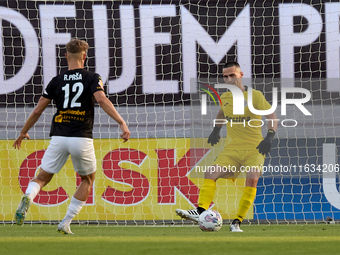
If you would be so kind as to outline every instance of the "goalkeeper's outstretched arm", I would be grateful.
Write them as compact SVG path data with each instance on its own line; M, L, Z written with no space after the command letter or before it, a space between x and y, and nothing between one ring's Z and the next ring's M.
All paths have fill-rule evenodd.
M276 115L275 112L273 113L265 116L268 120L268 131L267 136L263 139L265 140L261 141L257 148L261 154L265 155L269 153L270 152L273 140L273 138L275 135L277 129L278 123L279 120L278 120Z
M220 138L220 131L223 126L223 124L216 124L213 130L208 139L208 143L212 145L213 146L219 142ZM226 120L223 112L222 109L220 109L216 117L216 119Z

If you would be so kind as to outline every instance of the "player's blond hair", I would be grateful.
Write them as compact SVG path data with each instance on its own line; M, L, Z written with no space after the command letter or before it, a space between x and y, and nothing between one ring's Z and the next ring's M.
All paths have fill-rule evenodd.
M84 51L86 52L87 51L89 47L88 43L82 40L75 38L66 44L66 49L68 53L75 54L80 53Z

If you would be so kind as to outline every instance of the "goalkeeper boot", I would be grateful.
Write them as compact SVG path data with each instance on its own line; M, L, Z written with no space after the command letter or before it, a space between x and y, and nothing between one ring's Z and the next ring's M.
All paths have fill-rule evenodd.
M29 196L25 194L22 198L20 203L15 213L15 220L17 224L18 225L22 225L24 221L29 207L31 203L31 200Z
M73 234L70 229L70 225L66 225L64 222L65 220L63 219L59 224L57 228L57 231L60 233L64 234L68 234L73 235Z
M233 232L242 232L244 231L240 229L241 221L237 219L235 219L232 223L230 227L230 231Z
M176 209L176 211L175 211L177 215L184 219L187 219L197 223L199 220L199 215L200 215L198 211L196 210L198 209L184 210L180 209Z

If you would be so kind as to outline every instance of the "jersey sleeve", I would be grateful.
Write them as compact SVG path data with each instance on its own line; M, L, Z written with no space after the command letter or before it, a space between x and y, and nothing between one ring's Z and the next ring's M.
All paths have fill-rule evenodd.
M44 91L42 96L48 99L54 99L55 85L55 78L56 80L55 76L49 83L46 87Z
M272 107L271 106L265 98L263 94L259 91L256 94L256 104L255 108L258 110L268 110Z
M91 83L91 93L93 94L98 91L104 91L103 83L101 77L96 73L93 77Z

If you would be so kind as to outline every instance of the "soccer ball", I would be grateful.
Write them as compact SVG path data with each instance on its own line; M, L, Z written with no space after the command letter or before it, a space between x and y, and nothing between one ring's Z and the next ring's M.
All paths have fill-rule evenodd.
M198 224L199 224L199 228L203 231L219 231L221 228L223 223L221 215L216 211L214 210L207 210L200 214Z

